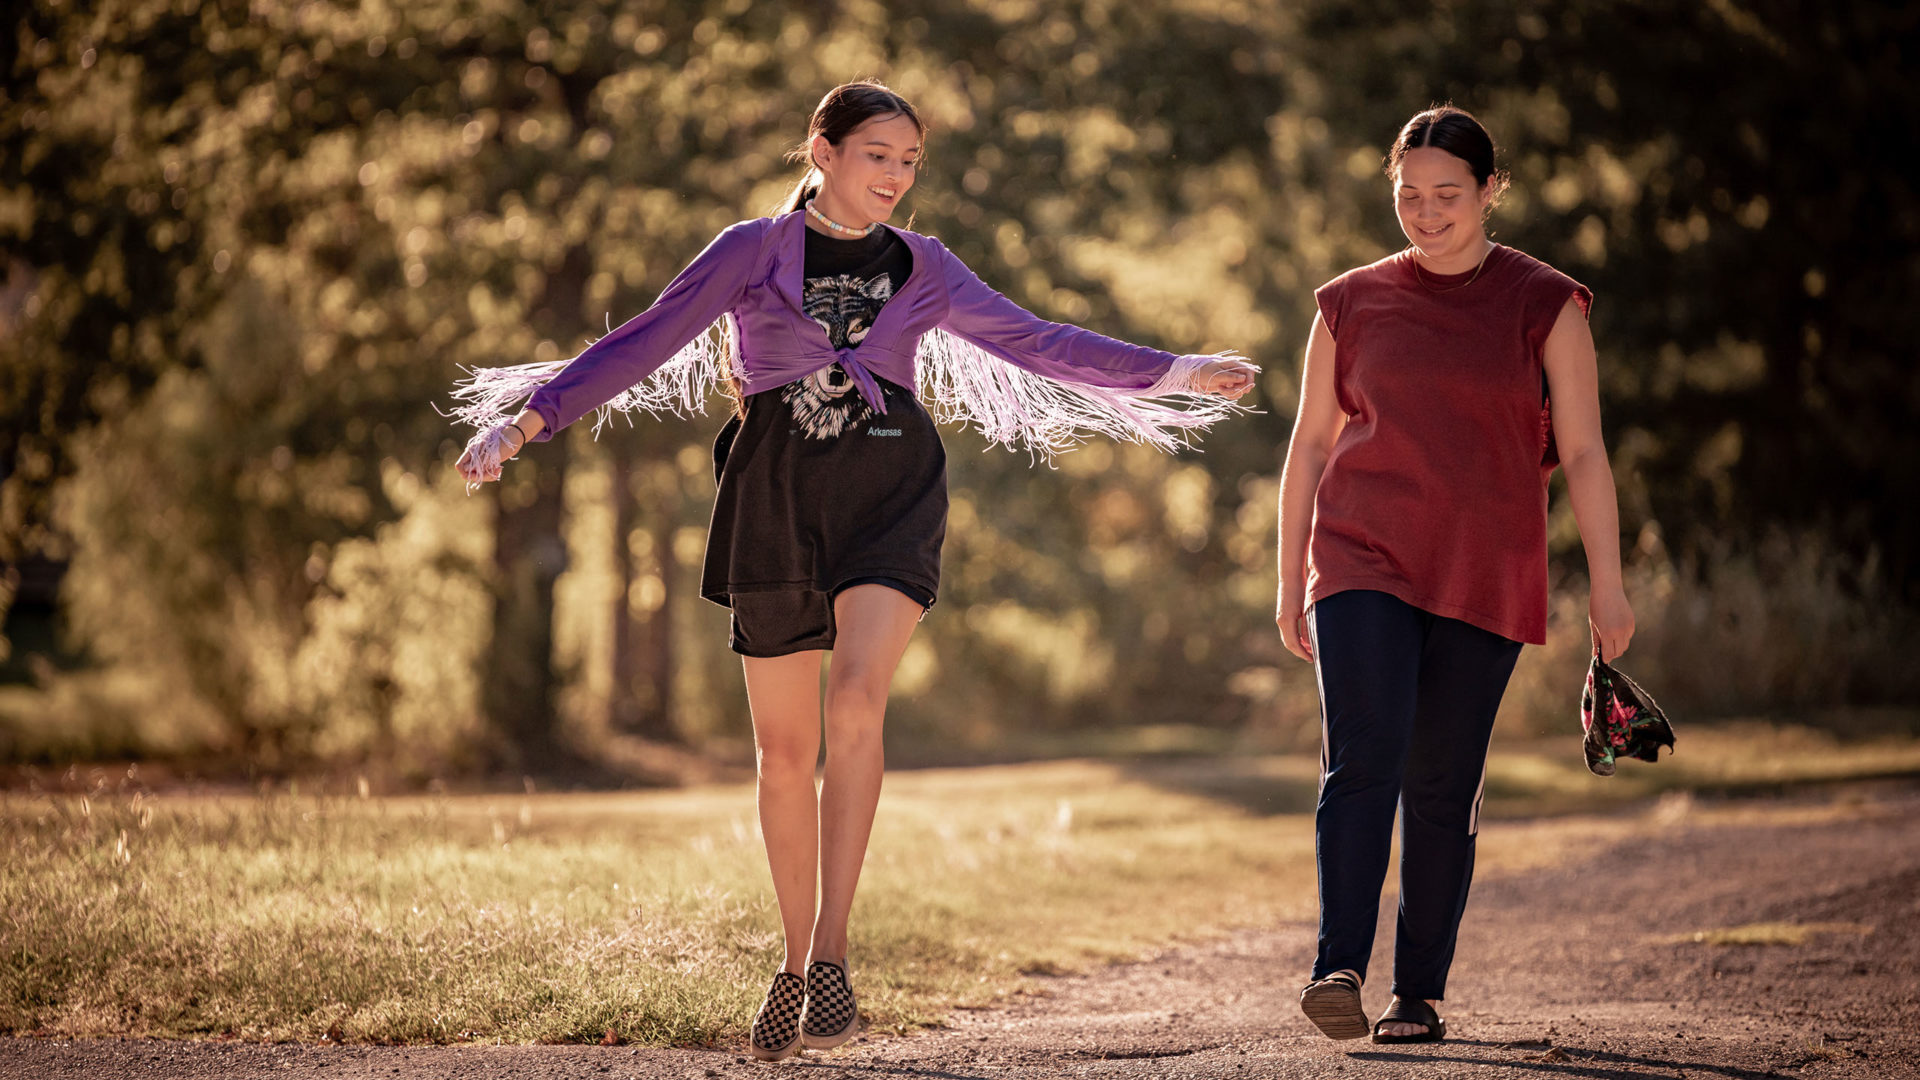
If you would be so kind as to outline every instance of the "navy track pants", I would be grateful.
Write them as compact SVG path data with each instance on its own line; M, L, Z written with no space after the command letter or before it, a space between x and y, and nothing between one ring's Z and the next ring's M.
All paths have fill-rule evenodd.
M1403 997L1441 1000L1470 884L1487 752L1496 713L1522 645L1464 622L1428 613L1382 591L1351 590L1318 599L1308 615L1322 708L1322 775L1315 819L1321 917L1314 979L1348 968L1366 977L1389 856L1397 804L1401 821L1400 891L1392 990Z

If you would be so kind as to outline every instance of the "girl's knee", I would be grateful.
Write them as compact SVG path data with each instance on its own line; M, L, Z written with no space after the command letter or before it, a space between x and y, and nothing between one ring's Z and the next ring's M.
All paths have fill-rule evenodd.
M826 694L827 725L830 731L836 724L857 723L868 720L876 723L884 713L888 695L890 679L884 679L871 672L850 671L843 674L837 671L830 679Z
M837 702L830 700L826 720L826 741L829 758L881 754L885 696L852 691Z
M811 780L814 773L819 751L818 741L794 738L761 740L756 743L756 761L757 775L762 779L778 780L800 778Z

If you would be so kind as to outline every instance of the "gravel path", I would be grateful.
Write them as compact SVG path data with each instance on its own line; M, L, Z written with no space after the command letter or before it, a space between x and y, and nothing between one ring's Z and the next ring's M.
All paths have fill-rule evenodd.
M1377 1047L1364 1040L1335 1043L1316 1034L1293 1004L1314 950L1311 925L1285 925L1078 976L1038 978L1004 1007L956 1014L946 1026L902 1038L860 1038L841 1050L770 1067L751 1063L738 1050L658 1050L621 1047L346 1047L140 1041L0 1040L0 1076L43 1079L248 1077L497 1080L766 1077L956 1080L1043 1077L1408 1078L1690 1078L1726 1080L1760 1077L1920 1078L1920 791L1909 785L1787 803L1669 805L1654 829L1596 826L1595 856L1475 885L1444 1010L1454 1038L1439 1046ZM1718 944L1693 940L1696 932L1792 923L1806 934L1801 944ZM1374 1013L1385 1005L1392 908L1387 902L1367 1000Z

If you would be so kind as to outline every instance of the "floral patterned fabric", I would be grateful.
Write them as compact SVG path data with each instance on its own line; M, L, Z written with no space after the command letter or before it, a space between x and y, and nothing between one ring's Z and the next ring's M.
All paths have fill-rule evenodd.
M1597 653L1592 658L1581 702L1585 760L1590 772L1600 776L1613 776L1617 758L1627 757L1656 762L1660 745L1672 750L1676 740L1669 720L1651 696L1625 675L1604 662Z

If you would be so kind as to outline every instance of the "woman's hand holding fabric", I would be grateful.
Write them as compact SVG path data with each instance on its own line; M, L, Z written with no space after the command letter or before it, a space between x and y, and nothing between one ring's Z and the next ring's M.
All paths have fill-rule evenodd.
M1609 663L1627 650L1634 631L1634 616L1623 589L1618 585L1596 587L1590 591L1590 619L1603 661Z

